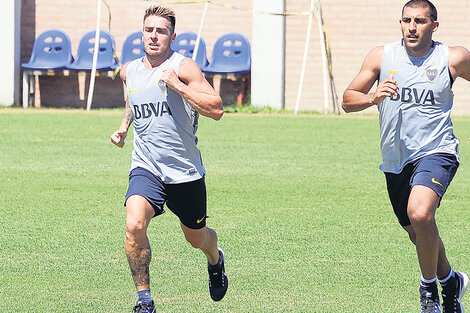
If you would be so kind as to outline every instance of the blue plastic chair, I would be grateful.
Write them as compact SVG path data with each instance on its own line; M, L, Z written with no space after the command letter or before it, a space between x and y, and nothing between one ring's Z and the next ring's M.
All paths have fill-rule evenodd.
M51 29L43 32L35 39L31 56L29 62L21 64L23 68L33 70L52 70L63 69L73 61L73 58L71 52L71 43L70 39L66 33L57 29Z
M80 40L75 61L66 67L69 69L74 70L92 70L94 46L95 32L94 30L86 33ZM117 68L118 64L114 56L115 46L115 41L111 34L107 31L101 30L100 35L99 49L96 70L113 70Z
M184 55L185 57L192 58L196 44L197 34L194 32L189 31L187 32L178 33L172 45L172 49ZM208 65L206 50L206 45L204 40L201 36L196 57L195 61L202 70Z
M142 31L137 31L130 34L125 40L123 44L120 63L123 65L129 62L141 57L145 55L144 46L142 40Z
M241 74L250 72L251 68L251 53L249 41L245 36L239 33L226 33L216 40L212 53L211 62L204 70L204 72L218 74L230 74L228 73Z
M34 101L34 105L40 107L40 99L36 103L36 97L34 97L35 91L34 85L36 80L39 84L39 76L44 74L43 71L53 71L65 69L73 60L71 52L71 43L70 39L66 33L57 29L51 29L43 32L35 39L30 59L28 63L22 63L23 71L23 90L22 99L23 107L26 108Z

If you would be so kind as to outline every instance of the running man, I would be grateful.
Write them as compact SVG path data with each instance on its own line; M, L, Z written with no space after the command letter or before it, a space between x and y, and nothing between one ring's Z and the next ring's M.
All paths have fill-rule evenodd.
M464 312L461 300L468 285L468 276L461 272L454 272L447 259L444 246L439 234L435 219L436 210L459 165L458 140L454 134L450 114L453 103L452 83L459 77L470 80L470 53L467 49L457 46L451 47L432 40L432 35L438 29L437 12L435 7L429 0L411 0L404 5L400 22L403 39L373 49L366 57L360 70L344 93L342 107L347 112L361 111L377 104L380 115L381 148L383 161L380 168L385 174L390 201L400 224L408 233L411 240L416 246L419 263L422 275L420 289L421 312L440 312L451 313ZM437 278L442 286L443 305L440 303L437 284ZM377 80L378 86L374 92L368 93Z
M123 65L120 75L127 89L127 97L125 112L119 129L110 136L110 141L119 147L123 146L130 124L134 121L134 143L128 189L125 199L126 213L126 228L125 249L138 296L133 312L146 313L155 312L155 304L151 297L149 267L151 260L151 250L146 231L153 217L164 213L164 203L180 219L181 227L186 239L194 248L198 248L207 256L208 264L210 297L215 301L221 300L227 291L228 281L224 267L224 253L217 245L217 233L206 226L206 201L205 170L202 164L200 152L196 146L197 140L196 133L199 114L218 120L223 116L222 99L205 79L196 63L171 49L171 44L175 37L175 14L171 9L161 6L151 6L146 10L143 21L143 40L146 56Z

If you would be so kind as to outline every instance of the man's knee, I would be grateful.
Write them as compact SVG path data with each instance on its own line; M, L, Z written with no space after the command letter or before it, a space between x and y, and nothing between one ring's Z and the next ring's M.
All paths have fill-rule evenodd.
M185 233L185 237L187 241L191 244L191 246L197 249L200 249L203 245L204 240L204 236L202 234L198 234L192 233L191 234Z
M126 233L132 236L137 236L140 234L146 233L147 225L147 224L145 221L141 220L131 220L126 222Z
M125 239L128 244L132 246L140 245L145 242L147 238L146 233L148 225L148 222L144 219L133 218L128 216L126 223L126 235Z
M429 187L418 185L413 187L409 198L407 212L408 216L415 231L419 231L419 228L426 227L435 223L434 216L440 200L439 196L431 189Z
M425 206L416 205L414 206L410 206L408 209L408 215L412 225L414 229L431 225L435 223L434 218L434 210L430 209L429 208Z
M131 247L136 247L143 243L144 242L146 237L146 233L144 232L139 232L133 231L135 232L130 231L126 231L126 235L125 238L126 244L127 244Z
M211 240L211 233L209 233L214 231L210 229L206 227L205 227L201 229L192 229L188 228L182 224L181 227L182 225L183 232L187 241L191 244L191 246L197 249L204 249L204 248Z
M154 213L153 209L146 199L140 196L131 196L128 200L126 204L127 208L126 227L126 240L129 242L138 241L146 238L146 231L149 224L152 218Z

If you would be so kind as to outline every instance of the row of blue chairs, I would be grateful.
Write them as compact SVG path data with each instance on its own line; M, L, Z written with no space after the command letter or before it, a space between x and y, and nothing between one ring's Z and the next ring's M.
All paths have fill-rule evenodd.
M71 52L71 42L69 36L63 31L56 29L51 29L40 34L34 42L30 61L22 64L23 68L29 70L56 70L65 69L81 71L91 70L92 66L95 36L95 31L89 31L82 37L79 43L75 60ZM211 62L207 60L206 45L204 40L201 36L195 61L204 73L220 73L225 74L229 73L240 74L249 72L251 68L251 58L250 45L248 39L240 33L227 33L218 38L213 47ZM145 54L142 39L142 31L137 31L129 35L124 41L120 61L115 55L115 40L109 32L101 30L100 35L97 70L101 71L114 70L126 63L140 57ZM187 57L192 58L196 44L197 34L193 32L183 32L178 34L172 45L172 49L181 53Z
M212 52L210 64L208 61L206 51L206 45L204 39L200 36L199 44L195 61L204 73L231 73L240 74L249 72L251 69L251 53L249 41L245 36L239 33L231 32L233 33L227 33L218 38L215 43ZM184 32L177 35L172 45L172 49L180 53L189 58L193 57L197 38L197 34L193 32Z
M24 69L35 70L58 70L62 69L83 70L90 70L92 66L95 32L93 31L87 32L80 40L77 53L77 57L74 59L71 52L71 42L69 36L63 31L56 29L51 29L40 34L34 41L33 48L29 62L21 64ZM117 68L118 64L113 52L115 46L114 39L107 31L101 31L100 36L99 50L97 68L99 70L112 70Z
M31 56L29 62L22 64L23 70L23 107L26 108L34 102L35 107L41 106L40 97L35 97L35 92L39 87L39 76L45 74L49 75L64 70L82 71L87 72L92 69L93 56L96 31L89 31L79 41L77 53L74 60L71 51L71 41L66 33L57 29L51 29L42 33L35 39ZM213 85L215 90L220 93L221 78L225 76L232 80L240 80L241 83L236 102L241 105L247 92L247 83L249 79L251 68L251 59L250 44L246 37L239 33L226 33L216 40L213 49L210 64L207 57L205 40L201 36L195 61L206 75L212 76ZM121 60L117 58L115 51L115 40L109 32L101 30L98 47L97 72L106 72L109 77L114 77L117 70L124 64L145 55L141 31L136 31L125 38L121 52ZM184 32L177 35L172 45L172 49L181 53L191 59L195 49L197 34L193 32ZM79 99L84 101L85 95L84 80L79 78ZM64 75L68 75L68 71L63 71Z

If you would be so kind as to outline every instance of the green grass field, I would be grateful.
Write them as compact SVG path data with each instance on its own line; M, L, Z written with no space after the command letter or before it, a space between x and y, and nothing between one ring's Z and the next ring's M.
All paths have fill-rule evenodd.
M209 217L208 224L218 232L220 245L226 252L226 269L231 283L226 297L219 303L212 302L207 291L206 261L202 253L192 248L184 239L177 218L169 212L153 220L149 230L153 256L151 267L152 294L157 303L157 312L365 312L419 312L418 286L420 274L414 248L396 221L387 197L384 176L377 167L380 163L378 121L376 117L275 114L226 114L220 122L201 117L198 137L207 173ZM122 150L109 143L109 136L119 125L123 111L23 110L0 109L0 312L130 312L137 299L123 248L125 213L123 205L132 146L130 136ZM461 142L461 166L437 213L438 226L454 269L470 272L470 192L470 118L454 118L455 131ZM470 294L463 301L470 310Z

